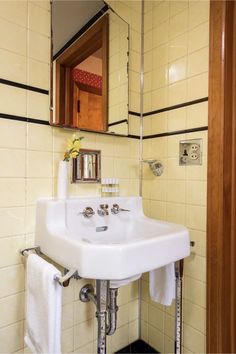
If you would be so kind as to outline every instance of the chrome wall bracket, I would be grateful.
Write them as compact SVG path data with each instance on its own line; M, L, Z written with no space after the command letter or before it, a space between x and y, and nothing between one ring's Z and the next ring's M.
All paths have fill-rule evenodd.
M80 301L85 302L87 302L92 301L97 307L97 301L95 293L94 288L91 284L86 284L86 285L82 287L80 291L79 296Z

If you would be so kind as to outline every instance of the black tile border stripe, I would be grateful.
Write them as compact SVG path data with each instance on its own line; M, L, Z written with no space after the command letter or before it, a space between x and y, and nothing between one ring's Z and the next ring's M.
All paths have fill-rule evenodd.
M38 119L31 118L19 116L13 115L2 113L0 113L0 118L12 120L17 121L32 123L44 125L49 125L51 124L47 121L42 120Z
M146 139L158 138L162 137L166 137L176 135L192 133L197 132L204 131L208 130L208 126L205 126L201 127L193 128L182 130L174 131L170 132L166 132L157 134L149 135L143 137L144 141Z
M109 127L121 124L126 123L128 124L128 119L124 119L122 120L121 120L108 124L108 128Z
M127 137L129 138L138 139L139 141L140 137L141 136L136 135L128 134Z
M196 128L189 129L176 131L160 133L158 134L148 135L143 137L143 140L163 137L175 135L184 134L208 130L208 126L205 126ZM37 124L45 125L49 126L50 125L49 121L40 120L40 119L31 118L3 113L0 113L0 118L30 123ZM77 130L80 131L91 132L97 134L102 134L108 136L115 136L126 137L136 139L140 139L140 136L131 134L126 135L109 133L103 132L94 132L87 130L80 129L82 130Z
M208 101L208 97L204 97L202 98L190 101L185 102L180 104L175 105L166 107L159 109L143 113L143 117L146 117L155 114L160 114L160 113L169 111L185 107L192 105L201 103L206 102ZM127 112L131 115L139 117L141 117L141 114L137 112L131 111Z
M156 110L144 113L143 116L144 117L151 115L160 113L164 112L181 108L196 104L202 103L208 101L208 97L205 97L198 99L190 101L189 101L179 104L167 107L166 107Z
M128 114L131 115L139 117L141 116L141 114L137 112L132 111L128 111Z
M93 16L75 35L53 56L53 60L57 59L66 49L86 31L91 26L101 17L102 17L105 12L109 9L109 5L105 4L98 13Z
M19 88L27 90L32 91L43 94L48 95L49 95L49 91L47 90L32 86L16 82L13 81L0 78L0 84L2 84Z
M4 113L0 113L0 118L23 122L37 124L45 125L50 126L50 125L49 121L46 121L38 119L24 117L22 116L12 115ZM96 134L100 134L108 136L115 136L131 138L136 139L140 139L140 137L135 135L130 134L126 135L109 133L103 132L94 132L87 130L81 130L83 129L77 131L84 132L88 132ZM64 127L65 129L67 128L65 127ZM54 127L56 127L55 125Z

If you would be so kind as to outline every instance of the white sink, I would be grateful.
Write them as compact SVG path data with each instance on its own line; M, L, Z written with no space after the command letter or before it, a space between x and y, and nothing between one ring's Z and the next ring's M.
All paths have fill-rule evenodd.
M98 198L76 198L64 200L48 199L42 199L37 202L36 223L36 245L40 247L42 252L67 269L77 269L80 276L84 278L114 280L118 280L133 277L141 273L152 270L188 256L190 252L190 248L188 230L183 226L156 220L146 217L143 213L141 197L122 197ZM109 204L109 210L109 215L101 216L96 213L100 204ZM87 218L80 213L87 207L92 207L95 213L92 217ZM121 211L114 216L110 211L113 204L117 204L122 208L131 211ZM106 231L97 231L102 229Z

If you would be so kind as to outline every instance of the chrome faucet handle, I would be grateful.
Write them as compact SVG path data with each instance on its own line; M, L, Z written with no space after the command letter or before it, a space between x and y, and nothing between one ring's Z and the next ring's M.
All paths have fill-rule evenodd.
M82 211L84 212L80 212L77 214L81 215L81 213L84 217L88 218L92 217L95 213L93 209L94 208L88 207L87 207Z
M126 209L120 208L118 204L113 204L113 207L111 209L112 214L118 214L120 212L130 212L130 210Z
M108 204L100 204L99 208L97 209L98 215L102 216L109 215L109 213L108 208L109 208Z
M113 204L113 207L111 209L111 213L114 214L118 214L120 210L119 205L117 204Z

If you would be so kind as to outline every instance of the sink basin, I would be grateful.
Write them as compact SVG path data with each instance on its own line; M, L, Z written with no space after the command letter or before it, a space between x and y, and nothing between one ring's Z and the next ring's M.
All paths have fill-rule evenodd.
M141 197L117 197L103 198L95 197L93 198L74 198L65 200L49 199L41 199L37 202L36 221L36 245L41 247L42 252L58 263L68 269L76 269L81 277L95 279L118 280L134 277L141 273L152 270L188 256L190 252L190 248L188 230L183 226L152 219L144 216ZM101 216L96 213L100 204L109 204L109 215ZM81 212L87 207L92 207L96 214L87 219ZM117 214L112 214L110 210L113 204L117 204L122 208L131 211L121 211Z

